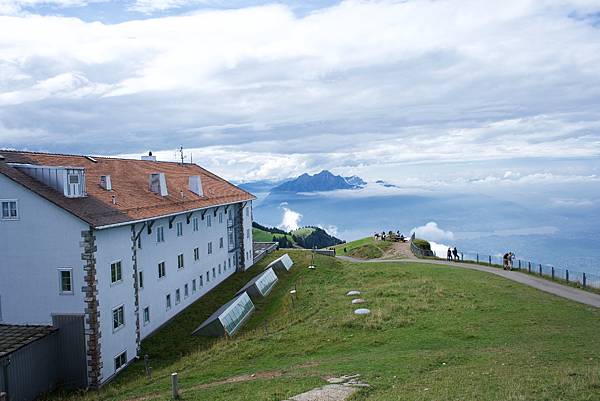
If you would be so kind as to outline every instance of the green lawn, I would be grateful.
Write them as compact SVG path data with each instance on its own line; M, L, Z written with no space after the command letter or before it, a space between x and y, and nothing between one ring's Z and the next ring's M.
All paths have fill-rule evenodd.
M375 240L373 237L368 237L332 247L331 248L335 248L337 255L351 256L360 259L376 259L381 257L384 253L392 244L392 242Z
M152 381L144 378L140 363L132 366L115 381L98 392L72 396L75 400L168 400L170 372L179 371L184 400L230 401L257 400L277 401L323 384L323 376L359 373L372 386L353 397L353 401L428 400L597 400L600 390L600 311L535 290L486 273L437 265L377 263L351 264L317 254L315 270L307 270L311 252L289 251L295 262L293 270L285 275L266 300L257 304L257 311L237 338L217 340L190 337L188 333L266 264L281 253L272 254L249 272L235 276L201 300L143 344L144 353L150 353L154 372ZM354 316L347 290L361 290L373 313L369 316ZM233 376L255 374L254 380L213 384ZM296 285L299 297L292 303L289 292Z

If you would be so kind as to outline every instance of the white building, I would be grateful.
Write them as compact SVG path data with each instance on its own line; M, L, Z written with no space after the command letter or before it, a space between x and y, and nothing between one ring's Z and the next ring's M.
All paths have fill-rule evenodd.
M252 195L196 165L156 161L152 156L136 160L48 154L0 150L0 324L52 324L54 315L80 315L85 338L88 385L95 388L112 377L138 354L140 341L236 271L245 270L252 265Z

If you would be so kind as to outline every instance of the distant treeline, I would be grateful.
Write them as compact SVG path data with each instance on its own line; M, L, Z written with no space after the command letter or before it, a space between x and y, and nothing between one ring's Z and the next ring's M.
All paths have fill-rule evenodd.
M309 226L289 232L280 229L275 227L267 227L253 221L253 227L263 231L272 235L272 241L277 242L280 248L290 248L295 247L300 248L311 249L314 247L319 248L323 248L340 244L345 242L333 236L329 235L326 231L321 228L313 226Z

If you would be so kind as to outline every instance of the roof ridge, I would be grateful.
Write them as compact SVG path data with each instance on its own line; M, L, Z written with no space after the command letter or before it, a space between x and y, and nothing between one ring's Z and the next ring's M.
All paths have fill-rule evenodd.
M86 158L91 157L97 159L120 160L139 162L161 163L176 164L181 165L181 163L177 161L151 160L144 160L131 158L112 156L106 156L90 154L79 154L61 153L57 153L38 151L20 150L8 149L4 149L0 148L0 153L5 152L15 153L20 154L30 154L39 155L56 156L77 157ZM193 165L203 168L195 163L185 163L182 165Z

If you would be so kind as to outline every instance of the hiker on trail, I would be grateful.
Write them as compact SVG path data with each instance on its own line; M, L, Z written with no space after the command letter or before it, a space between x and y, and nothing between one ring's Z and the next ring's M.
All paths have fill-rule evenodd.
M458 251L456 247L454 247L452 251L455 260L458 261L459 259Z
M447 260L450 261L452 260L452 250L449 248L448 247L447 254Z
M513 262L515 258L515 254L511 251L508 255L508 270L512 270L513 268Z
M505 253L503 256L503 269L505 270L509 270L510 268L510 261L509 263L510 257L510 253Z

